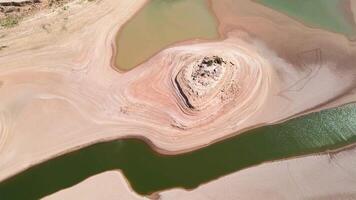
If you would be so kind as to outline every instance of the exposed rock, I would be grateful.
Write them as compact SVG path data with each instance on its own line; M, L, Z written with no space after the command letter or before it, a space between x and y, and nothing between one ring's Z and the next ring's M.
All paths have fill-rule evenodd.
M211 56L206 56L195 61L182 68L176 79L176 83L180 89L181 95L183 96L186 103L189 107L195 110L201 110L208 106L208 102L215 99L220 99L222 102L226 99L224 94L229 90L223 87L231 88L225 85L225 78L232 78L228 76L232 74L237 71L237 67L235 65L232 61L225 61L226 59L217 55ZM234 92L238 92L236 89Z
M246 120L254 113L258 111L267 94L268 88L272 86L269 79L270 75L270 65L251 45L240 40L227 41L172 48L164 52L165 54L164 59L156 62L168 65L173 70L169 76L171 86L174 91L174 95L175 101L184 115L184 117L175 117L172 120L172 127L176 127L185 130L209 125L211 123L216 123L228 116L232 116L236 119L238 118L242 121Z

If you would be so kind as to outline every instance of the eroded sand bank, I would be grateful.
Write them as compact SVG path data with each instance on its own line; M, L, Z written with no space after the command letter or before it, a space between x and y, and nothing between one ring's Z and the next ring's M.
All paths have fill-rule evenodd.
M89 178L71 188L65 189L43 198L43 200L51 200L74 199L84 199L88 200L107 199L112 199L135 200L148 200L148 198L142 197L138 195L131 191L127 182L126 181L124 176L118 171L108 171L95 176Z
M140 136L149 140L162 152L172 154L197 148L249 128L277 122L301 114L332 106L343 104L355 100L355 45L341 35L307 27L281 14L249 1L241 1L239 6L213 1L213 7L221 23L221 32L227 37L221 41L201 43L193 41L175 45L161 52L140 66L126 73L117 72L113 68L113 46L118 28L144 4L145 0L102 0L86 6L75 6L64 14L47 14L44 19L44 12L16 28L3 32L0 41L10 47L0 52L0 158L0 181L35 164L55 156L95 142L130 136ZM222 66L221 74L212 76L200 74L203 78L194 78L196 66L206 55L222 57L231 66ZM47 28L43 28L43 24L51 24Z

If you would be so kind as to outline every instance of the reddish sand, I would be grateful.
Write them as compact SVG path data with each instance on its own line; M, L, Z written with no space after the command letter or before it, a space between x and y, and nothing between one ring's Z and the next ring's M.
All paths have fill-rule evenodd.
M145 0L104 0L85 4L73 1L68 11L51 13L44 11L13 29L3 31L0 36L0 43L10 46L1 50L0 59L0 164L0 181L33 165L56 156L93 143L125 137L141 137L152 143L157 151L169 154L192 150L240 133L246 129L282 121L292 117L325 108L355 101L356 45L341 35L307 27L279 13L249 1L242 1L238 4L230 0L214 1L213 6L221 23L220 31L226 38L222 41L201 43L194 41L178 44L164 50L143 64L126 73L114 71L112 64L113 46L118 29L144 4ZM193 109L183 102L182 95L175 81L178 73L207 54L220 56L234 63L236 67L227 68L219 80L203 90L209 99L201 98L196 105L203 109ZM190 83L189 75L183 82Z

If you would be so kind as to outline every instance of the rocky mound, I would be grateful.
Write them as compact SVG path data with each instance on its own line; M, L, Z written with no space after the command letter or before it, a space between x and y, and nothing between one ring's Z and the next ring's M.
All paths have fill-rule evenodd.
M231 76L236 75L237 70L238 70L234 63L225 60L221 57L215 55L213 56L206 56L202 58L198 58L195 62L191 63L184 67L182 69L178 74L175 81L180 93L183 98L186 105L190 108L194 110L201 110L205 109L209 105L214 103L222 103L229 98L226 94L227 90L233 93L232 95L238 93L238 86L237 82L233 81L229 85L224 84L225 80L234 78ZM225 73L227 72L233 72L231 73Z
M176 56L166 56L166 59L175 59L170 61L172 70L171 82L179 105L182 111L187 115L182 121L175 119L178 127L189 128L199 126L229 115L242 116L246 118L257 110L265 95L265 87L269 87L268 76L264 73L268 73L269 65L258 53L254 52L254 48L245 46L249 44L225 42L211 43L197 46L193 45L184 47L172 48L169 53Z

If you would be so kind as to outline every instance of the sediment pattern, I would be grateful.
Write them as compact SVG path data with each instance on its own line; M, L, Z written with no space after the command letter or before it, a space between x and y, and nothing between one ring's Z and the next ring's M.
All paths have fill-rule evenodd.
M75 4L67 11L54 14L45 13L10 30L4 30L0 37L0 43L8 46L1 50L0 61L0 113L6 113L1 117L0 164L0 181L39 162L95 142L125 137L141 137L152 143L157 151L168 154L180 153L201 147L251 128L281 121L310 112L355 101L355 59L356 51L355 44L341 35L304 26L285 16L250 1L241 1L238 5L230 0L221 5L217 0L213 5L219 20L224 38L216 42L200 40L188 41L170 46L131 71L125 72L116 71L113 65L115 46L115 36L119 28L144 4L145 0L105 0L90 4Z
M171 80L180 109L187 115L192 117L189 121L180 120L181 128L185 128L197 126L216 120L217 117L230 114L236 116L240 116L242 120L247 118L257 110L264 99L269 85L269 63L253 51L253 47L249 46L244 42L228 40L223 42L182 47L170 49L169 54L175 55L173 63Z

